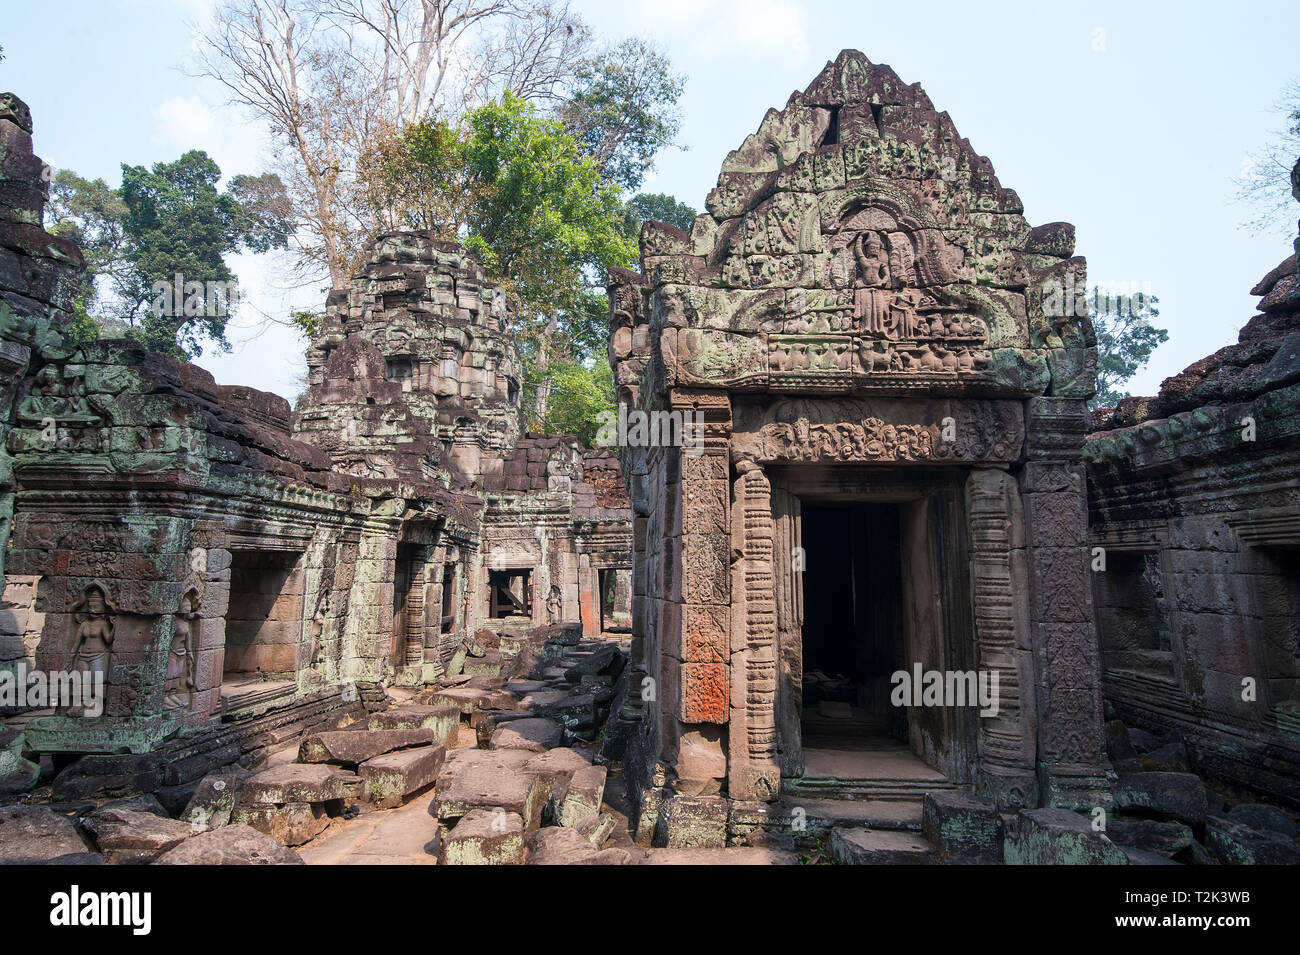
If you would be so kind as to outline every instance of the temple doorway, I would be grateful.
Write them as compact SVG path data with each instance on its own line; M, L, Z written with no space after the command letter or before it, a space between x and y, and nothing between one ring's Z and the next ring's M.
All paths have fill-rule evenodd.
M805 749L851 741L892 739L907 742L907 710L890 705L890 674L909 665L906 659L898 505L890 503L807 501L802 508L802 538L806 561L802 577L804 594L802 702L802 738Z
M773 469L774 563L780 655L777 703L778 759L789 786L803 792L889 798L918 790L966 782L973 761L976 721L970 708L916 705L895 695L899 672L972 670L974 663L974 636L969 584L970 562L962 475L954 471L805 467Z

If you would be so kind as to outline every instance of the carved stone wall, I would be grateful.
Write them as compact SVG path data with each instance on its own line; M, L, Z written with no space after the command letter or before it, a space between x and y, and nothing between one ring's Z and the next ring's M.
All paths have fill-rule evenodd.
M100 717L61 710L26 723L19 745L31 752L106 753L164 751L197 761L184 772L258 758L260 744L211 730L217 720L261 733L263 714L289 710L285 725L318 726L362 699L383 700L375 684L439 681L486 616L489 556L494 544L526 542L536 552L542 587L558 589L553 613L599 635L598 573L631 566L631 520L616 457L583 451L573 437L522 434L518 358L502 293L465 251L419 232L380 236L349 288L330 293L322 328L308 352L309 387L296 412L279 396L216 382L200 368L148 352L127 338L77 345L64 339L82 264L78 249L41 228L48 178L31 148L31 121L25 105L7 93L0 97L0 405L0 539L5 557L0 627L0 666L103 672L107 697Z
M1166 380L1157 396L1125 399L1116 409L1100 412L1083 452L1088 474L1089 534L1094 560L1104 697L1125 722L1159 732L1176 732L1186 743L1195 771L1255 790L1300 808L1300 649L1295 624L1300 617L1300 413L1300 276L1292 254L1255 286L1260 311L1241 330L1238 341Z

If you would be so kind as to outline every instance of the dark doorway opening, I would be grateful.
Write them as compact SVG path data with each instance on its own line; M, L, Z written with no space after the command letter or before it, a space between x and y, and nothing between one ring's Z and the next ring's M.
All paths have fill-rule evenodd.
M440 634L455 633L456 618L455 605L455 564L445 564L442 579L442 592Z
M805 747L834 740L880 738L907 742L907 709L890 705L891 674L905 667L906 627L899 506L893 503L805 501L802 508L803 584L804 594L802 735Z

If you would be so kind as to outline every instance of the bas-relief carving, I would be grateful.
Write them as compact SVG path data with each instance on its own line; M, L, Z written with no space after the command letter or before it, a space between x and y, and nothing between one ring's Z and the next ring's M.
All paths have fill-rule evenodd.
M169 709L185 708L191 701L196 688L195 673L195 653L194 638L197 624L199 596L197 590L189 589L184 595L180 606L174 615L173 633L167 659L164 689L164 708Z
M738 405L732 444L732 459L747 458L763 462L789 461L830 462L1017 461L1024 444L1024 424L1019 404L976 400L958 403L930 402L914 405L883 399L872 401L849 399L799 399L780 402L763 412L748 405Z
M110 602L104 589L95 583L86 588L84 596L70 607L72 618L77 627L74 637L72 668L80 671L102 674L106 680L110 671L111 657L115 636L116 607Z
M954 277L948 269L925 267L925 262L945 260L944 239L935 231L901 225L896 214L882 207L869 206L852 211L830 234L831 254L824 273L816 276L813 289L790 289L783 310L765 309L767 316L759 326L761 341L695 328L678 332L676 365L679 383L803 387L866 380L954 379L987 371L992 361L989 324L979 313L994 310L999 326L1007 323L1004 309L987 295L966 295L963 286L949 284ZM716 308L700 309L698 303L683 303L692 324L714 329ZM666 294L688 296L684 288ZM782 260L755 256L768 264Z

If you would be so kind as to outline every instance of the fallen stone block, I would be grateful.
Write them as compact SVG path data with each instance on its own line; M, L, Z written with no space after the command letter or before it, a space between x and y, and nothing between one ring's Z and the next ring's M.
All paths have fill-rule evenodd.
M160 854L174 847L195 833L186 823L152 813L126 809L102 807L82 819L82 826L95 842L106 864L148 864Z
M523 766L529 771L539 773L548 784L549 796L546 808L548 819L558 824L560 808L574 772L592 765L589 759L573 749L566 747L561 747L539 754L533 755Z
M665 790L657 788L647 790L642 793L637 808L636 822L633 836L634 844L649 849L661 831L659 824L666 796Z
M1143 754L1159 748L1167 741L1153 733L1143 729L1134 727L1128 729L1128 736L1132 746L1137 754Z
M527 864L532 865L625 865L632 862L632 856L627 850L616 848L597 850L588 838L574 828L549 827L535 832L527 839Z
M1205 834L1206 847L1223 863L1231 865L1291 865L1300 864L1300 846L1294 840L1279 833L1254 829L1226 817L1211 816L1207 819Z
M256 804L319 803L343 799L355 799L359 797L361 778L353 774L342 772L326 764L294 764L282 765L256 774L245 781L241 789L240 803Z
M831 831L830 848L833 856L841 865L925 865L935 863L938 854L934 846L914 833L877 830L836 828Z
M571 729L575 729L596 726L596 698L588 687L579 692L575 692L569 689L544 689L527 694L519 702L518 708L527 709L536 715L561 721Z
M496 677L500 675L503 664L502 654L497 650L486 650L481 657L470 656L465 662L462 669L462 673L475 677Z
M1112 761L1132 759L1137 757L1137 752L1132 743L1128 729L1121 720L1111 720L1104 725L1103 730L1108 756Z
M74 801L87 798L114 797L153 790L161 783L162 759L158 754L106 755L94 754L80 757L61 771L52 782L52 797L59 801Z
M1077 813L1063 809L1020 810L1014 820L1005 843L1005 860L1008 865L1125 865L1128 861L1122 851L1104 834L1094 830L1089 819Z
M439 863L445 865L516 865L525 863L524 823L519 814L499 809L474 809L462 816L451 830L442 836Z
M1159 821L1146 819L1130 820L1112 818L1107 822L1106 833L1112 841L1124 848L1131 848L1170 857L1190 847L1194 841L1193 831L1187 826L1175 821Z
M619 818L610 813L603 813L596 816L590 816L578 823L574 828L588 839L595 848L601 848L612 834L619 822Z
M614 644L605 644L576 661L565 670L564 677L568 683L582 683L584 677L595 676L607 677L611 680L617 677L623 666L625 658L618 646Z
M415 730L426 729L432 731L434 740L445 746L453 744L459 728L460 709L444 704L436 703L428 706L404 706L383 711L370 715L367 725L369 730Z
M356 765L383 754L410 747L437 742L434 731L426 727L412 729L399 729L331 732L316 734L303 740L299 749L298 761L302 763L325 763L330 762Z
M245 777L233 774L211 774L202 779L182 814L181 819L197 831L219 828L229 823Z
M241 803L234 808L231 819L232 825L247 826L274 839L284 846L296 846L305 844L325 830L330 824L330 819L323 805L317 803L291 802L280 805Z
M112 800L98 807L100 809L124 809L139 812L151 813L170 819L171 815L154 794L147 793L127 798Z
M665 800L662 813L664 830L664 848L725 848L728 807L726 800L719 797L691 797L678 795Z
M923 800L922 821L922 837L937 848L940 860L947 863L997 864L1002 862L1004 829L1000 813L993 801L958 792L940 791L926 793Z
M551 720L538 718L526 718L503 723L495 729L490 738L489 749L522 749L540 753L558 747L563 743L564 731L561 725Z
M395 808L410 796L434 783L444 763L446 752L442 745L434 744L380 755L361 764L358 771L363 781L363 792L366 799L378 808Z
M1184 773L1188 772L1190 765L1185 746L1182 742L1171 742L1155 749L1139 757L1139 762L1144 772L1177 772Z
M0 808L0 863L32 864L55 860L62 857L87 854L90 850L79 834L72 820L44 806L15 805Z
M304 864L300 856L274 839L245 825L235 824L195 835L155 859L155 865L267 865Z
M1162 854L1122 845L1121 849L1130 865L1179 865L1181 864Z
M1174 819L1195 827L1204 824L1208 805L1205 787L1199 777L1189 773L1142 772L1120 777L1113 790L1114 808L1121 810L1137 810Z
M1253 829L1278 833L1293 838L1300 836L1300 825L1288 814L1278 807L1257 803L1239 803L1226 813L1230 819Z
M434 706L448 706L455 707L461 715L468 716L483 704L491 700L494 691L466 686L446 688L438 692L431 698Z
M575 771L570 778L563 799L559 802L557 820L561 826L572 827L589 817L599 814L603 799L608 769L604 766L591 765Z
M499 808L520 815L526 831L533 831L540 825L542 809L550 792L540 774L524 771L520 757L528 757L527 751L497 751L469 750L447 766L437 780L432 812L444 824L449 824L476 808L491 809Z

